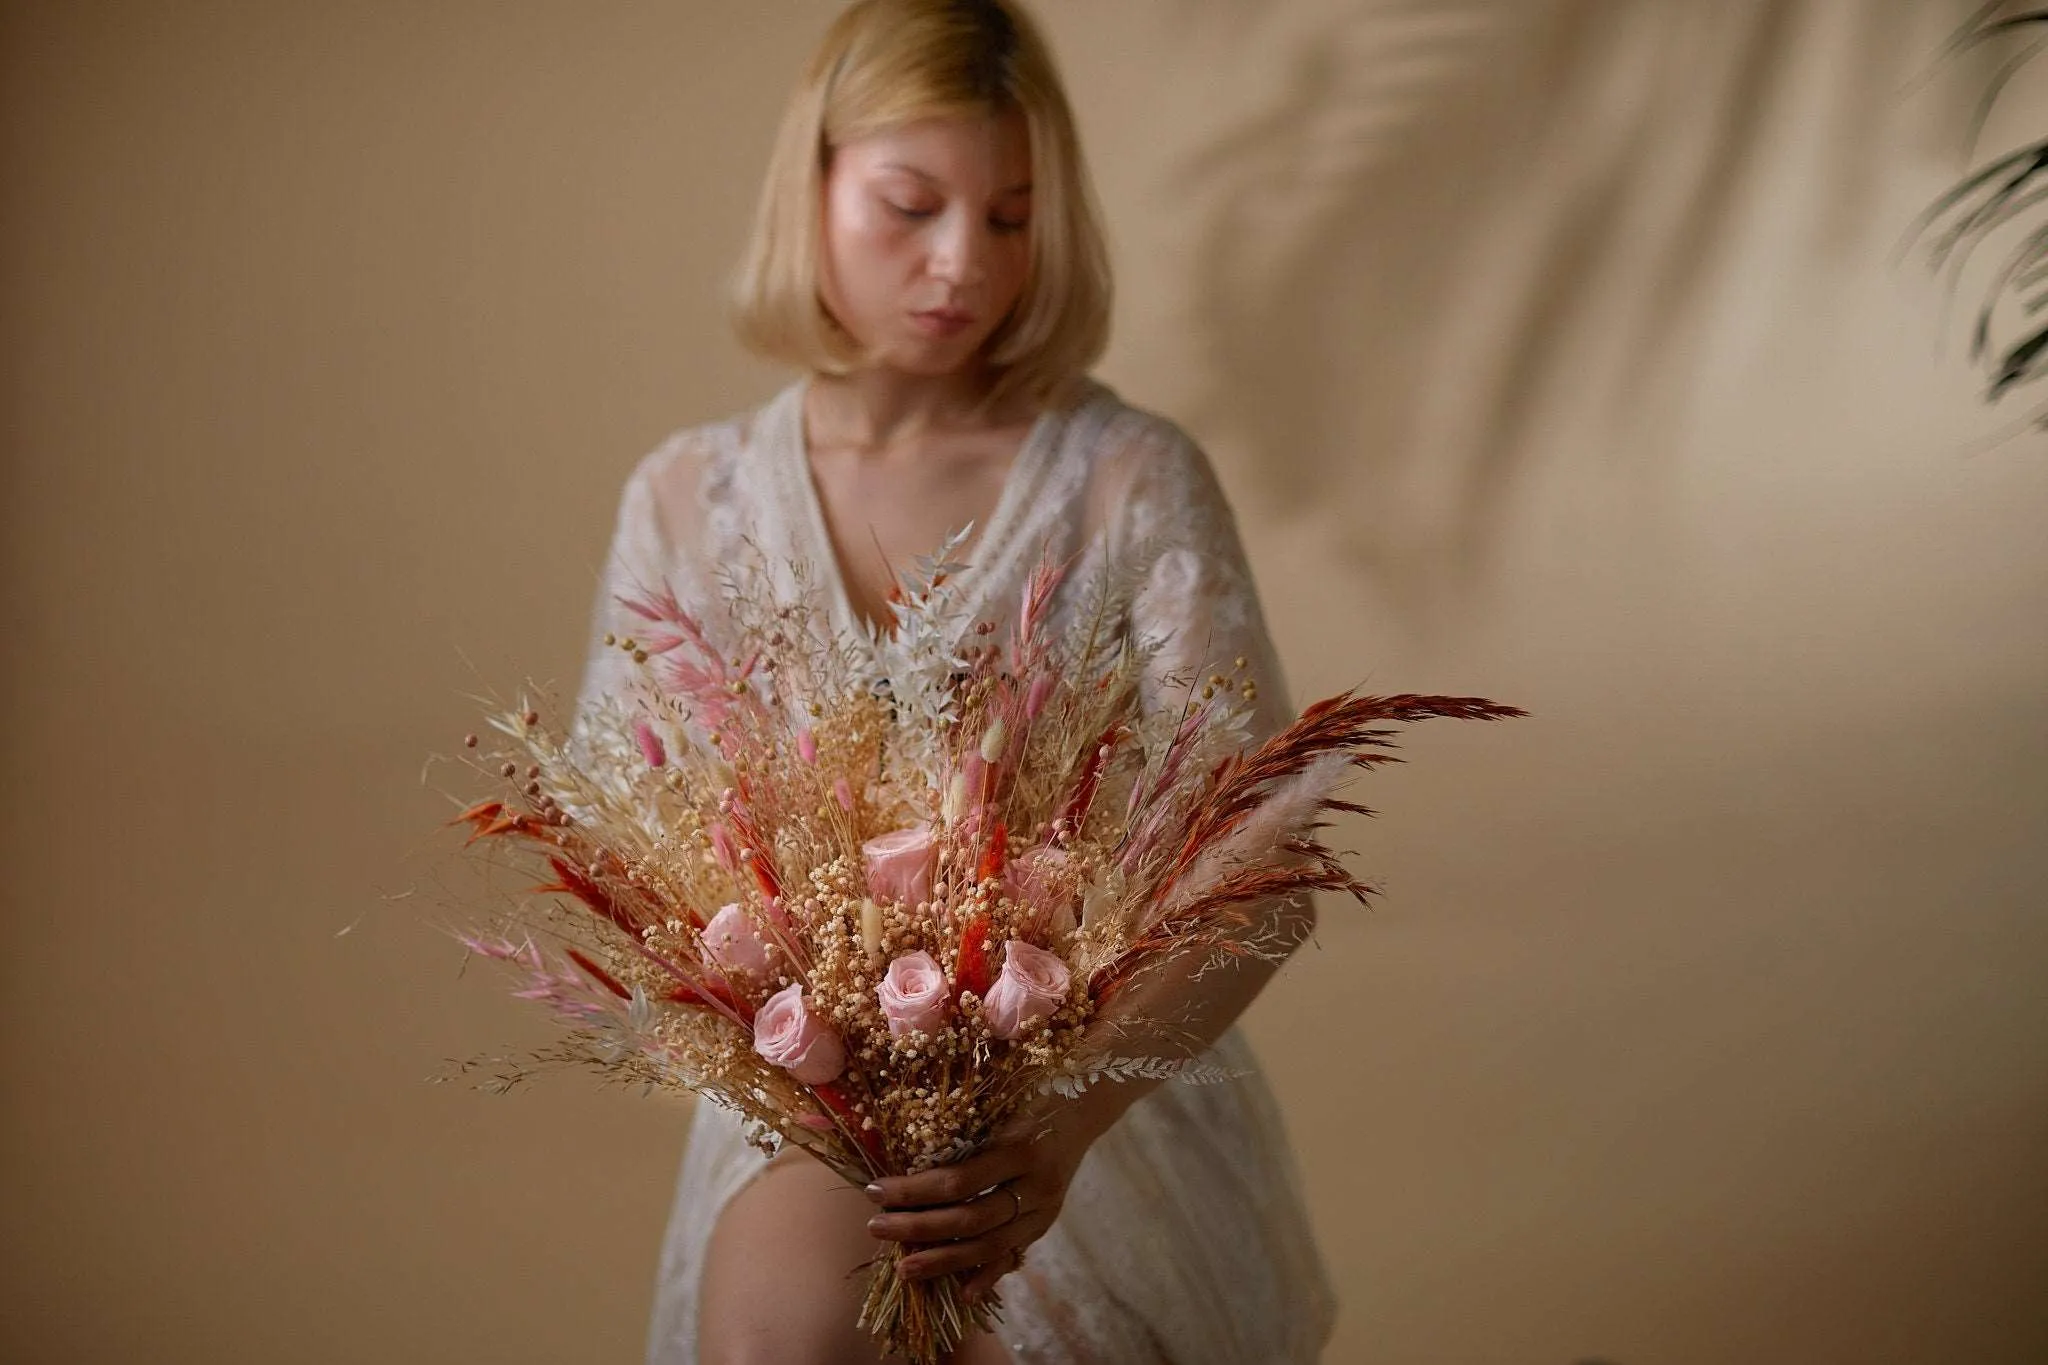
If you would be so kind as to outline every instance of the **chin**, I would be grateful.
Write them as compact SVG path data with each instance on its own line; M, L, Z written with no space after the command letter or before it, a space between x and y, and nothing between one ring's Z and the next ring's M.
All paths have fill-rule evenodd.
M972 342L958 341L954 342L906 344L882 355L880 359L882 363L903 373L928 378L934 378L952 374L973 363L981 353L981 339Z

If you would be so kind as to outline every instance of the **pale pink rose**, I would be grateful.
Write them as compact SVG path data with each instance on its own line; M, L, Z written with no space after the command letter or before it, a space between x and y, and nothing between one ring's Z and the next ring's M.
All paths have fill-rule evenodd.
M1057 955L1015 938L1007 942L1003 965L984 1002L984 1015L992 1032L1005 1039L1015 1039L1034 1031L1065 1001L1070 982L1069 966Z
M944 1024L950 1007L949 986L943 970L929 952L917 951L894 959L876 990L892 1037L914 1030L935 1034Z
M929 897L936 846L932 827L926 822L915 826L879 835L865 842L863 848L869 890L876 898L914 904Z
M754 1041L757 1052L774 1064L788 1070L800 1083L819 1086L838 1077L847 1066L843 1041L829 1025L807 1009L801 983L793 984L770 996L755 1016Z
M1011 898L1032 906L1042 920L1053 918L1061 907L1070 905L1073 898L1072 856L1062 849L1040 846L1026 850L1008 861L1004 869L1005 891Z
M728 903L714 915L702 932L706 956L726 972L757 976L765 975L772 964L775 950L763 936L738 903Z

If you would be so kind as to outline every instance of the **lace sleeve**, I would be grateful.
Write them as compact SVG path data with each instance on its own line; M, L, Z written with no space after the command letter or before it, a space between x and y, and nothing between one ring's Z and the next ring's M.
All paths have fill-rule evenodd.
M1197 693L1217 675L1255 684L1255 700L1243 718L1238 742L1254 747L1285 729L1295 718L1291 689L1267 629L1264 613L1231 509L1206 453L1179 428L1154 416L1140 445L1121 521L1139 576L1129 610L1133 634L1160 642L1140 683L1146 712L1178 711L1191 685ZM1251 938L1285 956L1313 934L1318 914L1311 894L1296 893L1264 901L1264 925L1249 931Z
M598 575L576 715L581 718L606 697L623 698L631 691L638 672L629 654L603 640L608 633L619 639L630 637L642 622L622 605L620 598L642 596L668 587L687 607L702 609L695 558L706 550L703 484L709 431L687 428L672 435L638 463L624 484L606 557Z
M1248 738L1257 743L1284 728L1294 717L1289 685L1268 632L1256 586L1244 555L1234 516L1206 453L1184 433L1166 423L1136 473L1126 511L1125 544L1140 547L1147 558L1132 606L1133 625L1140 634L1163 636L1165 643L1147 673L1148 708L1175 690L1235 671L1257 683L1257 701L1248 725Z

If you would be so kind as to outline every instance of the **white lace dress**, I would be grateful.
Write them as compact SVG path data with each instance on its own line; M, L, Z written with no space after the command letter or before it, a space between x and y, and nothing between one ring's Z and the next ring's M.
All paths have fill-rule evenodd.
M1219 1086L1162 1085L1136 1104L1085 1156L1058 1221L1001 1287L1006 1310L1000 1333L1021 1365L1240 1365L1318 1360L1336 1307L1308 1222L1281 1117L1244 1038L1233 1028L1213 1048L1210 1060L1251 1075ZM1061 558L1081 555L1067 582L1082 583L1103 554L1141 545L1149 561L1132 613L1141 631L1171 631L1174 642L1154 666L1155 685L1246 656L1260 685L1255 735L1263 738L1291 718L1291 708L1230 511L1204 453L1172 423L1122 402L1110 388L1090 381L1071 404L1040 416L1015 458L992 516L967 547L962 580L980 616L1002 621L1015 613L1023 577L1045 547ZM810 474L798 380L752 414L671 434L629 476L596 606L581 702L623 685L623 657L598 637L633 628L616 607L615 594L664 580L716 630L717 571L757 546L770 563L808 562L842 632L858 633ZM646 1358L653 1365L694 1362L699 1279L708 1240L721 1208L766 1162L724 1109L698 1103L661 1256Z

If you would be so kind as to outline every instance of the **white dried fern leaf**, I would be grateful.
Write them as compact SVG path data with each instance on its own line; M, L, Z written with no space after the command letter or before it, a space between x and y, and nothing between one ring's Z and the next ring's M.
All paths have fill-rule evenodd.
M1152 1057L1126 1057L1110 1059L1091 1064L1074 1064L1048 1075L1040 1084L1040 1093L1051 1093L1066 1098L1076 1098L1094 1084L1105 1081L1120 1083L1136 1080L1176 1081L1193 1085L1215 1084L1240 1078L1251 1073L1193 1059L1172 1059Z

